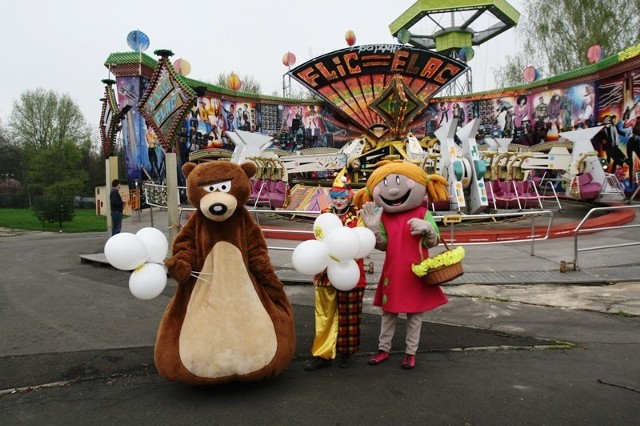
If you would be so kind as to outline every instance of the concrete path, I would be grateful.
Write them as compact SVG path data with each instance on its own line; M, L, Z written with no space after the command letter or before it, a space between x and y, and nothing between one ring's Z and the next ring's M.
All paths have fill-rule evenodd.
M333 367L306 373L302 363L309 358L314 329L312 285L291 267L291 250L271 249L272 262L284 282L295 313L297 343L296 356L287 371L271 382L231 384L213 388L197 388L171 383L156 374L152 356L157 324L177 284L171 279L162 295L148 302L133 298L128 289L129 274L98 262L81 262L81 256L101 257L107 233L72 235L52 233L0 232L0 325L0 425L126 424L147 425L218 424L389 424L447 424L492 425L533 424L635 425L640 415L640 363L640 323L637 249L618 248L605 255L588 252L581 259L587 267L562 273L558 262L572 258L572 240L558 239L537 243L534 256L526 242L484 246L466 245L465 275L444 287L450 302L425 316L415 370L400 369L404 343L404 324L401 318L394 340L391 359L378 366L367 366L367 358L376 351L380 311L370 303L384 253L373 253L374 273L369 275L360 350L349 369ZM614 231L607 235L589 235L583 243L627 242L637 238L636 234ZM135 232L151 223L134 217L125 220L124 231ZM275 247L296 242L268 239L268 244ZM156 220L159 230L167 224Z

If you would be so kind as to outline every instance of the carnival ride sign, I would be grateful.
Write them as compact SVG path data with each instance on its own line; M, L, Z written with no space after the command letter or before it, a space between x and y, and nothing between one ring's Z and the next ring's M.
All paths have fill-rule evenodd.
M420 106L469 69L468 65L432 51L411 46L382 44L355 46L329 53L311 60L288 72L296 80L336 107L364 129L370 129L376 125L388 125L372 105L393 104L380 98L381 95L398 96L397 92L390 91L388 87L402 88L407 97ZM400 76L404 84L392 83L393 76Z
M196 101L198 94L181 81L174 68L166 56L162 56L155 70L148 88L139 104L141 113L145 117L147 124L153 127L161 142L163 149L170 147L174 136L190 108Z

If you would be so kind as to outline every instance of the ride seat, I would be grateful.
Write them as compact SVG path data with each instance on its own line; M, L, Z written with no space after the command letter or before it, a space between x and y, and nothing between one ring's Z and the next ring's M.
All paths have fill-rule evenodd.
M249 198L247 202L248 205L253 205L253 208L255 208L259 205L264 205L271 206L267 179L261 179L251 178L251 190Z
M596 198L600 193L602 189L602 184L598 182L594 182L591 173L586 172L577 176L580 198L583 200L592 200Z
M488 202L492 204L494 208L497 208L495 201L496 197L501 194L499 180L495 179L493 180L486 180L485 182L486 186L486 190Z
M520 200L518 200L513 188L513 182L507 180L503 181L497 180L492 182L494 190L494 200L496 208L507 209L514 206L513 205L514 200L518 205Z
M539 206L541 206L540 199L538 195L535 191L533 182L526 180L523 181L515 181L515 184L518 198L520 199L523 207L528 208Z

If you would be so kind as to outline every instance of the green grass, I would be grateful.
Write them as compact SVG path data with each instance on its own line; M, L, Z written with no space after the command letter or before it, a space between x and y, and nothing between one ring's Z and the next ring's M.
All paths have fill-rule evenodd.
M0 227L27 230L42 231L59 232L60 228L58 223L45 223L43 228L42 221L39 221L30 209L22 209L0 208ZM62 232L69 233L96 232L107 231L107 220L105 216L98 216L94 209L76 209L74 219L70 222L63 222L62 227Z

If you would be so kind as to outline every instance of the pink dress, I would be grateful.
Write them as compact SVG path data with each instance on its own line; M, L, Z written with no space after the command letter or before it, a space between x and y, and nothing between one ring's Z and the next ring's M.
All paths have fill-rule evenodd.
M391 313L416 313L428 311L448 302L445 294L439 286L428 286L412 272L411 265L420 261L418 243L420 236L411 236L408 220L414 218L430 220L425 218L427 211L426 207L421 206L408 211L391 214L382 213L382 222L387 240L386 255L381 276L376 291L373 304L381 307L383 311ZM423 255L428 257L428 250L423 246Z

